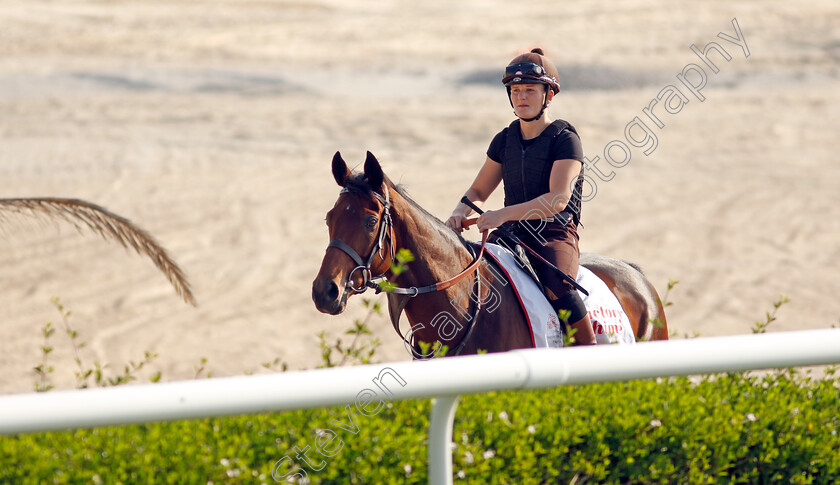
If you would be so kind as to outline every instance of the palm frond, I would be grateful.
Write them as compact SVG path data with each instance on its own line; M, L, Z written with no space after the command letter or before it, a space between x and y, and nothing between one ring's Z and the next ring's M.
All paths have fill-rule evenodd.
M61 219L72 224L81 231L85 228L91 230L107 240L115 240L125 247L134 249L139 254L148 256L171 283L177 292L187 303L195 305L196 303L188 282L182 271L150 234L136 226L132 222L97 205L86 201L75 199L45 198L17 198L13 199L0 199L0 216L10 213L30 215L44 215L48 217Z

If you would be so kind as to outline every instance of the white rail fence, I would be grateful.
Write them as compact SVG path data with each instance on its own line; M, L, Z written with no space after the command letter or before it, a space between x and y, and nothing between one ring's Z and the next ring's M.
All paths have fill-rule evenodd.
M840 363L840 329L816 330L655 342L634 345L557 349L535 349L416 362L401 362L273 374L81 390L0 396L0 434L10 434L175 420L333 406L355 405L360 411L384 398L391 400L437 397L431 413L428 444L429 484L447 484L452 482L451 446L453 422L459 395L493 391L534 389L599 382L610 382L646 378Z

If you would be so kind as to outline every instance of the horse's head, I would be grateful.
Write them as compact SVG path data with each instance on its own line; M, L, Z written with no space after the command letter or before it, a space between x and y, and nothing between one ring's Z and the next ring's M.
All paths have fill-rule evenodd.
M335 315L344 311L348 297L356 293L361 293L370 285L371 279L388 271L393 257L394 247L392 219L390 213L390 195L387 180L377 159L368 151L363 173L351 173L338 151L332 160L332 172L337 184L343 188L334 206L326 215L330 241L319 272L313 283L312 298L319 311Z

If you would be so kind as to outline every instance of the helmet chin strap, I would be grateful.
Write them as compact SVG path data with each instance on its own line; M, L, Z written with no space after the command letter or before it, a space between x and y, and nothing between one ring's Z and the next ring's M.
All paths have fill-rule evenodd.
M546 108L545 104L540 111L537 116L530 118L524 118L520 117L520 120L526 122L531 122L540 119L543 115Z

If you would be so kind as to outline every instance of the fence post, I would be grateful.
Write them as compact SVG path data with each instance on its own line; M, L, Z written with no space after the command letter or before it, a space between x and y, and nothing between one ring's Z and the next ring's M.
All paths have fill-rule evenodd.
M432 409L429 426L427 450L428 458L428 483L435 485L451 485L453 480L452 451L452 442L454 418L460 396L456 395L436 396Z

